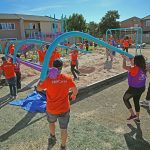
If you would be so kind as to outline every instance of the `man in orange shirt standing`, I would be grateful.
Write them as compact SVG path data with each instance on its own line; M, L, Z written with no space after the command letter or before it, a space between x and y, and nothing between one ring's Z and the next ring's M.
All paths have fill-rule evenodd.
M3 71L7 81L9 85L10 91L11 98L10 96L10 98L16 99L17 94L16 81L16 80L15 65L11 62L7 61L5 57L2 57L3 64L0 66L0 71Z
M78 51L76 50L76 46L75 49L71 51L71 71L74 77L74 80L78 79L77 75L75 74L78 74L79 76L80 73L78 69ZM76 70L75 68L76 66Z
M71 77L65 74L61 74L61 69L62 71L63 64L62 60L58 59L53 62L53 66L58 72L55 78L52 78L48 76L43 82L39 82L37 88L38 91L46 90L47 106L46 104L47 119L49 123L50 133L50 137L48 140L48 150L49 150L54 146L56 142L55 131L55 123L57 120L58 118L60 128L61 130L61 150L66 150L67 133L67 129L69 121L70 115L70 107L69 96L68 96L70 88L72 90L72 94L71 96L72 100L75 100L76 98L77 93L77 89L75 84Z

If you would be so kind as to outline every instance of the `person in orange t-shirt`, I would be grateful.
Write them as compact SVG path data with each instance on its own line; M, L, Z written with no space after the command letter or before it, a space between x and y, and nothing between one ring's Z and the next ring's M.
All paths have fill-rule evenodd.
M3 63L0 67L0 71L3 71L6 79L9 85L10 93L11 97L9 97L15 99L17 95L16 80L15 65L11 62L7 61L5 57L2 57L2 61Z
M124 39L122 37L119 41L120 45L120 48L124 49L123 48L123 43Z
M77 76L77 73L79 76L80 73L78 69L78 51L75 49L71 51L71 71L74 77L74 80L79 79ZM76 68L75 69L75 67L76 67Z
M38 57L40 65L42 65L44 61L45 53L46 55L46 50L43 49L41 50L36 51L38 52Z
M52 54L49 62L49 68L53 67L53 63L56 59L60 59L60 54L58 50L56 49L55 49Z
M53 79L48 76L45 80L38 83L37 87L37 91L47 90L46 91L46 96L47 102L46 109L47 115L47 119L49 123L50 132L50 136L48 142L48 149L49 149L54 146L55 142L56 144L55 129L55 123L57 120L58 118L60 128L61 130L61 149L65 149L66 145L67 135L67 129L69 121L70 115L70 110L69 93L69 89L73 90L72 91L72 95L71 96L72 100L75 100L76 98L77 93L77 89L75 84L71 77L65 74L61 74L61 72L63 64L62 60L58 59L53 62L53 67L55 67L51 69L57 69L58 71L56 78L53 78Z
M13 44L9 46L9 54L13 55L14 53L15 45Z
M123 56L123 68L128 71L128 84L129 86L123 97L124 104L125 104L127 108L130 113L130 115L128 119L127 117L127 121L134 120L137 122L135 123L140 123L140 117L139 119L140 113L140 103L139 105L140 98L142 94L145 90L146 78L147 78L146 73L146 66L145 59L143 55L137 55L133 58L135 59L131 59L131 66L128 66L126 63L126 58L127 57ZM134 105L135 109L135 111L134 111L130 102L130 99L133 98Z
M127 52L128 52L129 45L129 41L128 37L125 37L123 41L123 50Z

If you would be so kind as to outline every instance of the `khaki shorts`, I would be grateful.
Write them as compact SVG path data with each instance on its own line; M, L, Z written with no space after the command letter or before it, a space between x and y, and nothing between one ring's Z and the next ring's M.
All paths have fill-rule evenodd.
M47 114L47 119L49 123L55 123L57 120L58 118L60 128L63 129L67 129L70 117L70 109L68 112L56 115L48 113Z

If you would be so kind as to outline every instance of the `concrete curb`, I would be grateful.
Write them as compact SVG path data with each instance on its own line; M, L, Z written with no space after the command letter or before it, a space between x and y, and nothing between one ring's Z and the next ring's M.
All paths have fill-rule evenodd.
M79 88L78 91L77 99L75 101L71 101L71 104L73 104L86 98L103 90L120 82L126 80L127 76L127 72L123 73L122 73L113 77L109 78L105 80L96 82L85 87Z

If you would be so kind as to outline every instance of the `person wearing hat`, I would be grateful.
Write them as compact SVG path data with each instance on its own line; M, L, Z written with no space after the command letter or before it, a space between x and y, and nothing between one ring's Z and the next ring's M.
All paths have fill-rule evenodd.
M47 119L49 123L50 132L50 136L48 140L48 150L49 150L54 146L56 142L55 131L55 122L58 120L61 131L61 145L60 149L63 150L67 149L66 148L67 134L67 129L69 121L70 115L70 111L69 92L70 88L72 90L72 94L71 96L72 100L75 100L76 98L77 93L77 89L75 84L72 78L66 74L62 74L61 72L63 65L63 64L62 60L58 59L56 60L54 60L52 69L57 70L57 75L55 76L52 75L50 71L50 73L44 81L40 81L37 86L37 91L47 90L46 91L46 96L47 102L46 109L47 115Z

